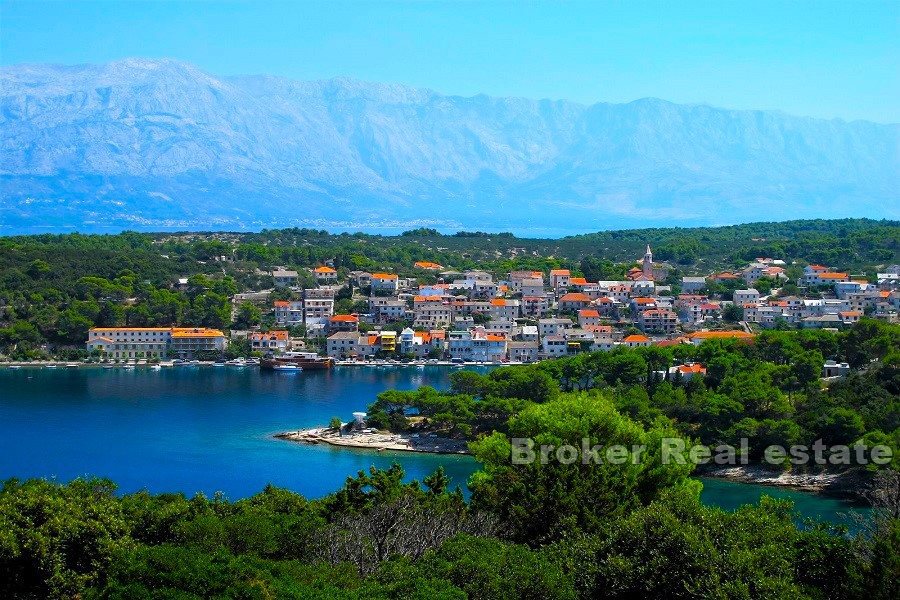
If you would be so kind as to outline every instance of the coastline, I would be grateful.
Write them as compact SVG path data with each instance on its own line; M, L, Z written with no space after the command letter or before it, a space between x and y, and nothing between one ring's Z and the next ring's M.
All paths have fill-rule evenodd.
M857 470L853 470L838 472L794 473L790 471L775 471L759 465L701 467L694 472L694 476L727 480L740 483L746 483L780 488L784 488L852 501L861 501L861 492L865 489L865 475Z
M865 476L858 471L803 473L793 473L789 471L774 471L758 465L700 467L694 472L693 477L721 479L738 483L745 483L793 490L850 501L861 501L861 492L865 487ZM327 427L312 428L275 434L273 438L312 445L325 444L336 447L380 451L392 451L470 455L465 441L439 437L422 437L415 434L398 434L374 431L358 431L350 433L341 433Z
M274 437L278 439L308 444L326 444L338 447L364 449L379 451L387 450L439 454L470 454L466 441L441 437L421 436L417 434L395 434L387 432L361 431L343 433L327 427L317 427L308 429L275 434Z

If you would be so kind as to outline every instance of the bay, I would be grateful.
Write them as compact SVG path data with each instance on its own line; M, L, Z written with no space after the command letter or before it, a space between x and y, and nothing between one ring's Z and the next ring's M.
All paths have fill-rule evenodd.
M479 465L471 457L400 452L385 452L305 445L272 438L276 432L325 425L334 415L348 421L353 411L362 410L386 389L414 389L425 384L444 390L449 384L449 367L430 366L419 370L413 367L350 367L298 373L268 372L250 368L178 367L153 371L146 369L0 369L0 478L53 478L65 482L77 477L96 476L113 479L123 494L147 488L150 492L223 493L230 499L248 497L270 483L316 498L337 490L349 476L373 466L385 468L398 461L410 478L421 479L442 465L455 485L462 486ZM858 510L839 500L783 489L704 478L703 502L732 510L742 504L757 502L763 494L791 499L801 516L845 523L844 513Z

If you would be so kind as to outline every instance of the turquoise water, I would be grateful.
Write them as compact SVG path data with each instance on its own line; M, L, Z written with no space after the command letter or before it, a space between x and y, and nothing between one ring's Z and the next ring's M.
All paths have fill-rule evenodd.
M158 371L87 368L75 369L0 369L0 479L42 477L67 481L80 476L92 475L112 478L124 493L146 488L152 492L223 493L232 500L252 495L269 482L317 498L339 488L347 477L370 466L387 467L393 462L401 462L410 478L420 479L442 464L455 484L464 485L478 464L470 457L356 450L306 445L271 438L275 432L324 425L335 415L349 421L352 411L363 410L385 389L413 389L424 384L445 389L451 369L442 367L379 369L358 367L296 373L205 367L179 367ZM704 480L703 501L729 509L758 500L763 493L793 499L801 514L838 522L849 507L840 501L780 489L715 480Z

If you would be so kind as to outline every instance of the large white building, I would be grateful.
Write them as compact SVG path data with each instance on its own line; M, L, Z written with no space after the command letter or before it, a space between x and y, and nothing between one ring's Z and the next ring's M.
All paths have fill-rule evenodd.
M90 353L98 349L105 358L114 359L136 359L176 357L181 358L195 358L201 351L222 352L225 348L225 336L220 330L204 328L146 327L119 327L115 328L90 328L86 348Z

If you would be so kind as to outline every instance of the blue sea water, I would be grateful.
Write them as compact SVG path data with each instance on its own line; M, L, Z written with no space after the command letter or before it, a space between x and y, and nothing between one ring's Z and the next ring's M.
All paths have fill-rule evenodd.
M83 476L107 477L115 481L123 494L146 488L152 492L214 493L221 490L230 499L248 497L270 483L316 498L340 488L348 477L373 465L382 469L400 461L409 478L421 479L441 465L455 484L462 486L479 465L472 457L398 452L379 452L307 445L272 438L275 433L327 424L333 415L349 421L352 411L365 410L379 392L389 389L414 389L425 384L439 389L448 387L450 370L446 367L390 368L345 367L327 371L293 373L210 367L175 367L158 371L90 368L68 369L0 369L0 479L42 477L66 481ZM834 499L768 487L706 479L704 483L703 501L728 509L757 501L762 494L792 499L801 515L838 522L851 507Z

